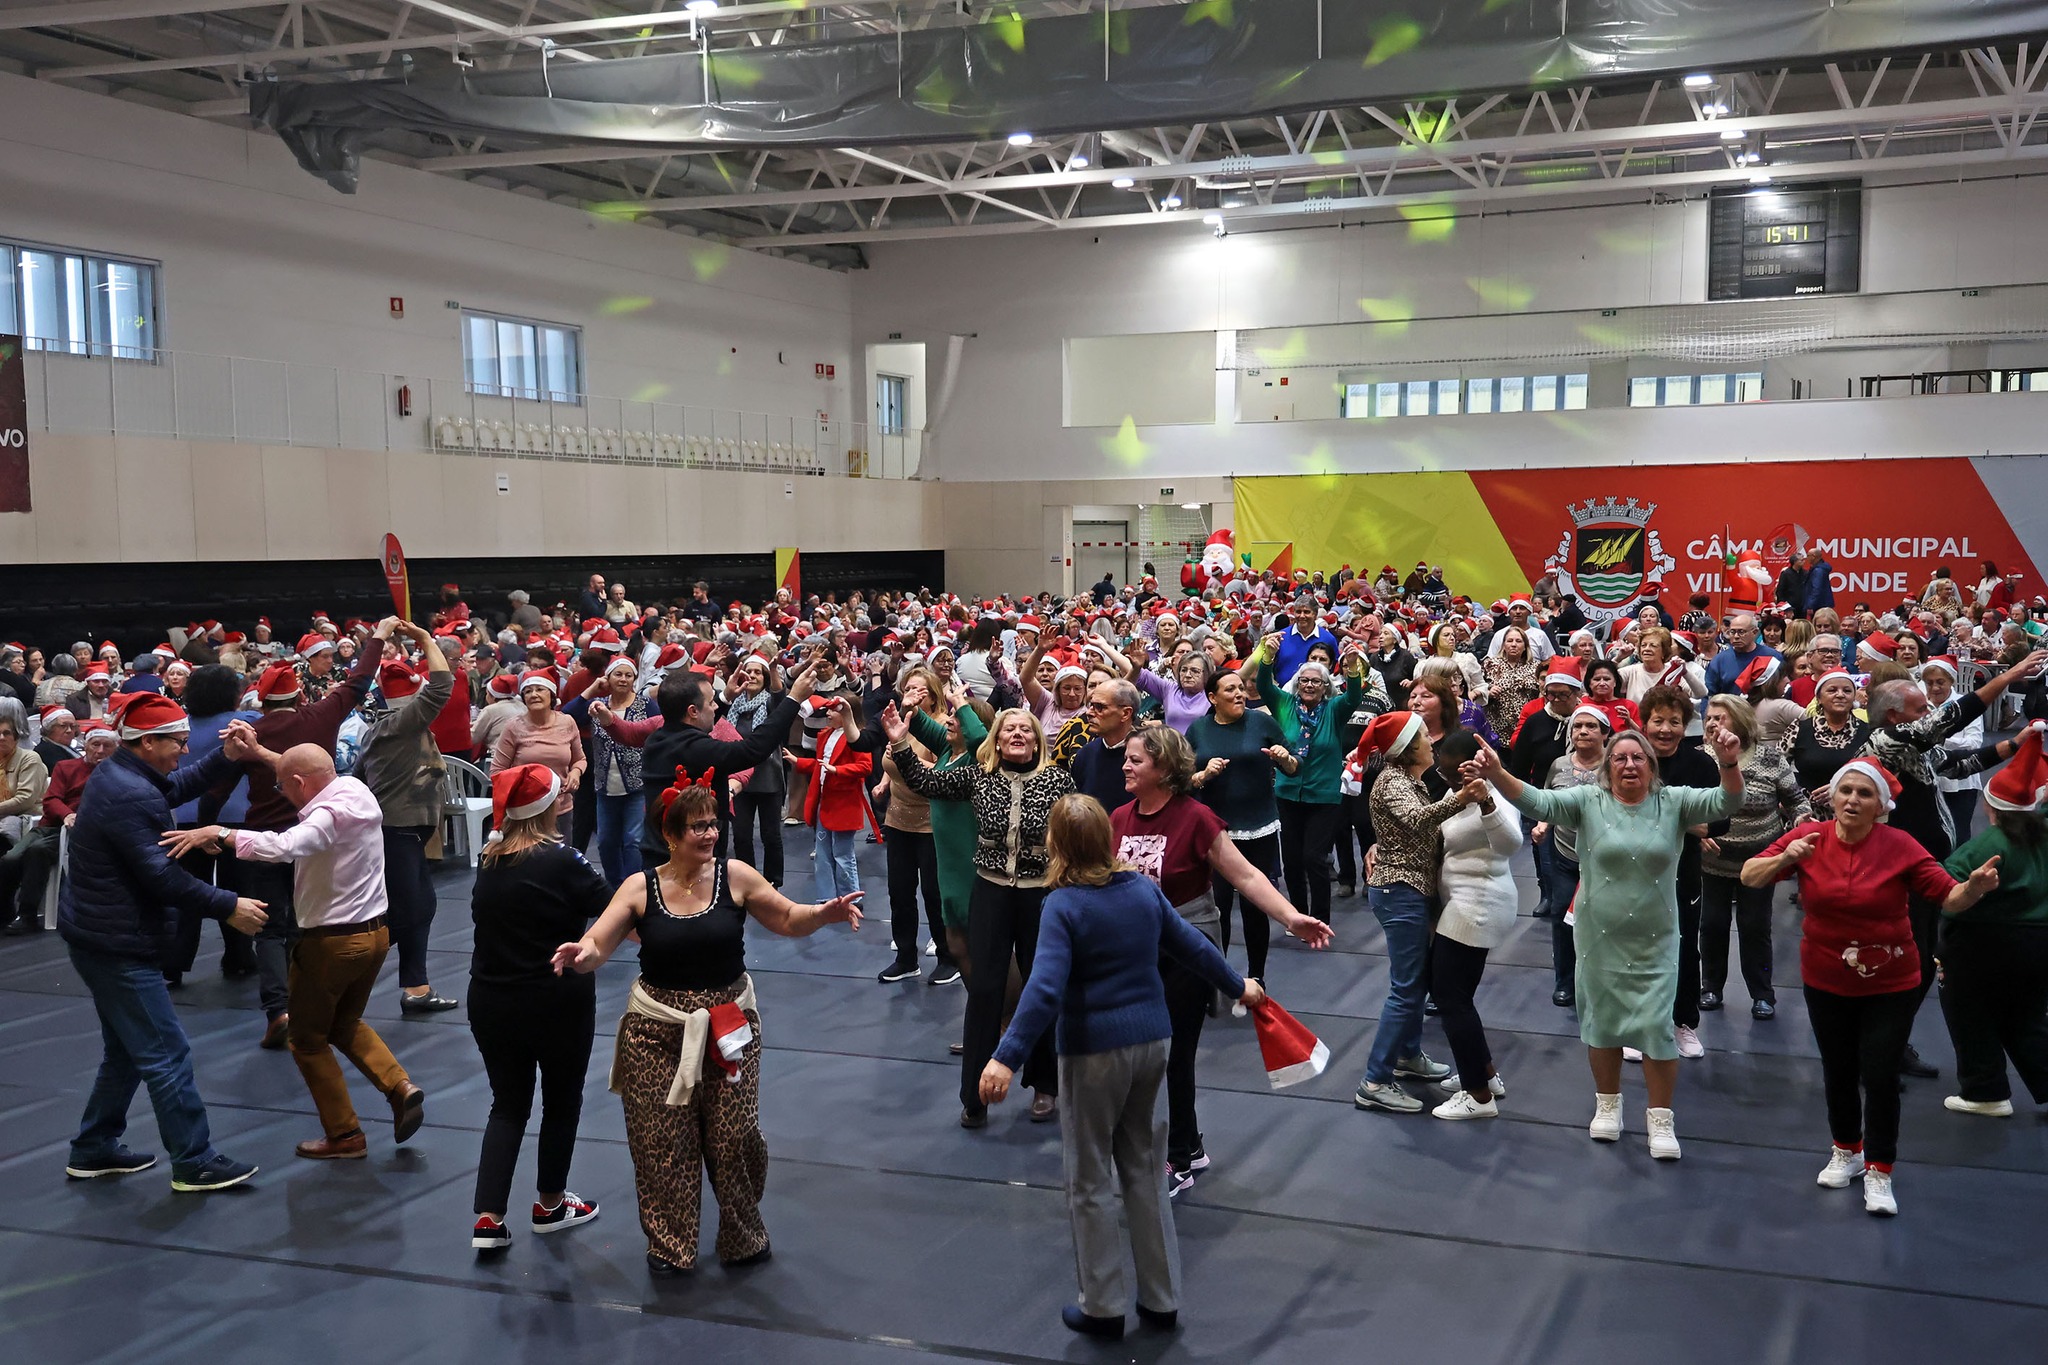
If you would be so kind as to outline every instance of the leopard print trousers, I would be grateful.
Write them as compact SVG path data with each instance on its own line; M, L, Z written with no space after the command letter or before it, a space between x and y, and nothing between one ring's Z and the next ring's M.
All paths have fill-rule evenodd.
M727 1263L754 1255L770 1244L759 1210L767 1169L767 1148L759 1128L760 1018L750 1011L747 1017L756 1037L746 1050L736 1084L728 1082L722 1069L707 1059L703 1075L688 1105L674 1106L666 1101L675 1072L683 1029L628 1012L620 1025L618 1071L629 1150L634 1167L641 1221L650 1252L684 1269L695 1265L702 1208L702 1184L707 1171L719 1211L716 1255ZM737 1000L745 978L728 987L710 991L646 990L660 1003L685 1012Z

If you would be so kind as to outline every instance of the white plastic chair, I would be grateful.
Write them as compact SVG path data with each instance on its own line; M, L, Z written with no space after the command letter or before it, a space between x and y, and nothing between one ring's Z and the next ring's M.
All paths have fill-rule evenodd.
M60 845L57 863L49 878L40 909L42 923L45 930L53 930L57 923L60 893L60 884L68 869L69 828L60 831Z
M458 445L457 432L457 418L444 415L436 420L434 427L435 444L441 448L454 448Z
M447 799L444 808L444 818L452 843L459 839L465 847L470 867L477 867L492 809L490 778L483 770L460 758L445 756Z

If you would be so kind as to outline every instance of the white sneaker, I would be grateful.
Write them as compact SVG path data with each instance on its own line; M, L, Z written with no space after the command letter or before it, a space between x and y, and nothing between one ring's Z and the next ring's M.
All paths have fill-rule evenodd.
M1889 1173L1867 1169L1863 1176L1865 1209L1874 1216L1895 1216L1899 1211L1893 1188L1892 1178Z
M1596 1112L1589 1126L1589 1135L1593 1140L1605 1142L1617 1142L1621 1134L1623 1111L1623 1100L1621 1094L1604 1094L1596 1092Z
M1681 1058L1697 1059L1705 1056L1705 1049L1695 1029L1679 1025L1675 1030L1676 1046Z
M1988 1102L1977 1102L1969 1101L1958 1095L1952 1095L1945 1098L1944 1105L1949 1111L1987 1116L2004 1117L2013 1115L2013 1107L2010 1099Z
M1817 1176L1817 1184L1823 1188L1840 1189L1847 1188L1851 1181L1865 1174L1865 1159L1861 1151L1851 1151L1838 1146L1833 1146L1827 1166Z
M1403 1076L1426 1080L1437 1080L1449 1075L1450 1067L1431 1058L1425 1053L1418 1052L1415 1056L1396 1060L1393 1069L1395 1077Z
M1680 1159L1680 1146L1675 1134L1675 1123L1672 1111L1667 1108L1648 1108L1646 1112L1648 1131L1648 1151L1655 1160L1674 1161Z
M1465 1089L1456 1071L1439 1082L1439 1088L1446 1094L1462 1093ZM1495 1098L1505 1097L1507 1090L1504 1080L1499 1074L1489 1077L1488 1088Z
M1641 1050L1631 1047L1624 1046L1621 1051L1624 1062L1640 1063L1644 1060L1644 1055Z
M1459 1120L1493 1118L1498 1116L1497 1107L1491 1099L1484 1102L1477 1101L1466 1091L1461 1090L1432 1110L1434 1117L1447 1120Z
M928 957L937 957L937 945L934 939L928 938L923 948L923 956Z

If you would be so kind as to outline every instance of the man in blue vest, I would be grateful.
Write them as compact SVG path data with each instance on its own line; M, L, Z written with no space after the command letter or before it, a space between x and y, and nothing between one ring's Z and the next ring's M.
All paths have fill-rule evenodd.
M255 738L246 721L229 726L223 746L201 763L179 769L191 725L182 707L161 694L139 693L125 699L113 721L122 746L95 770L81 797L72 830L70 865L60 893L59 928L75 968L91 993L102 1030L104 1053L65 1171L73 1180L125 1175L151 1168L157 1158L122 1145L128 1109L138 1085L147 1085L161 1135L171 1154L173 1190L204 1193L243 1183L258 1169L214 1150L186 1036L172 1005L160 964L176 935L179 915L204 914L252 936L266 924L265 904L197 880L170 859L158 842L173 827L172 808L198 796L235 771L230 754Z

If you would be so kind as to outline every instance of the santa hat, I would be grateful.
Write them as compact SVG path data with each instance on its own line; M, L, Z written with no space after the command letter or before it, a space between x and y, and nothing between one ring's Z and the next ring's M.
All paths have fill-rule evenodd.
M1746 693L1764 687L1777 678L1783 671L1782 660L1766 655L1759 655L1748 663L1740 672L1735 681L1736 691Z
M1582 716L1590 717L1598 722L1604 730L1612 731L1614 727L1613 718L1607 709L1589 702L1580 702L1570 714L1569 721L1574 722Z
M256 684L255 691L259 704L264 703L288 701L301 695L302 685L294 668L290 664L280 663L265 670Z
M1581 675L1580 660L1571 656L1553 656L1544 678L1544 686L1564 685L1580 691L1584 690L1584 682Z
M1960 662L1952 655L1938 655L1925 660L1921 670L1923 674L1929 669L1937 669L1946 673L1953 682L1960 679Z
M379 683L387 701L396 701L410 696L419 691L422 685L421 680L403 660L388 660L381 665L379 671Z
M191 673L191 665L184 660L172 658L163 668L163 674L167 677L177 673Z
M493 696L499 698L509 698L516 697L518 692L517 676L508 670L499 672L492 677L487 685L488 689Z
M88 666L81 671L80 676L88 682L96 679L112 682L112 675L107 664L102 661Z
M688 652L680 643L670 643L662 646L655 659L655 668L662 670L666 670L682 663L688 656Z
M1697 637L1694 632L1681 630L1671 632L1671 637L1675 645L1689 658L1697 655L1698 645Z
M59 723L64 719L77 719L68 707L57 702L40 708L39 716L45 731L52 723Z
M1362 734L1355 753L1362 760L1376 755L1393 756L1406 750L1424 729L1422 718L1413 711L1389 711L1373 718Z
M1860 757L1852 760L1836 772L1829 785L1831 795L1845 775L1853 774L1861 776L1873 784L1877 790L1882 812L1880 819L1891 812L1903 788L1899 780L1875 758Z
M186 712L177 702L159 693L142 692L133 694L118 708L118 736L125 742L158 735L181 735L189 733L190 722Z
M1265 997L1251 1011L1262 1057L1272 1088L1279 1089L1311 1079L1323 1073L1329 1060L1329 1047L1270 997Z
M1027 614L1019 618L1016 628L1020 630L1029 630L1035 633L1040 633L1042 628L1041 621L1035 615Z
M103 658L111 654L118 661L120 657L119 647L110 641L104 641L99 648L98 656Z
M625 645L617 631L606 625L594 630L590 636L589 647L603 652L614 653L624 650Z
M552 671L544 669L532 669L524 673L519 680L519 691L522 696L528 688L538 687L546 689L551 697L559 697L560 684L558 679Z
M2021 733L2014 758L1989 779L1985 800L1994 811L2036 812L2048 803L2048 757L2044 757L2043 736L2048 733L2048 722L2036 719Z
M727 1002L713 1006L708 1010L709 1040L706 1055L724 1074L728 1084L738 1084L745 1057L745 1050L754 1040L753 1032L744 1012L737 1003Z
M1054 678L1054 685L1055 689L1065 680L1071 677L1085 680L1087 676L1087 670L1074 665L1065 665L1058 668Z
M1823 686L1834 680L1842 680L1850 682L1853 688L1856 684L1857 680L1855 675L1843 669L1837 668L1822 673L1815 681L1815 693Z
M623 670L637 675L638 669L637 663L630 658L622 656L613 660L604 670L604 676L608 677L615 671Z
M150 652L159 657L167 660L176 658L176 652L167 641L153 648ZM9 646L14 649L20 646Z
M561 780L558 774L542 764L522 764L498 771L492 775L492 804L494 829L487 842L496 843L502 841L502 832L508 820L530 818L550 810L560 795Z
M334 649L334 642L321 634L315 632L303 635L297 643L297 652L304 658L309 659L321 652Z
M1861 639L1858 644L1857 653L1859 658L1871 661L1894 661L1897 649L1897 642L1888 634L1878 631Z

